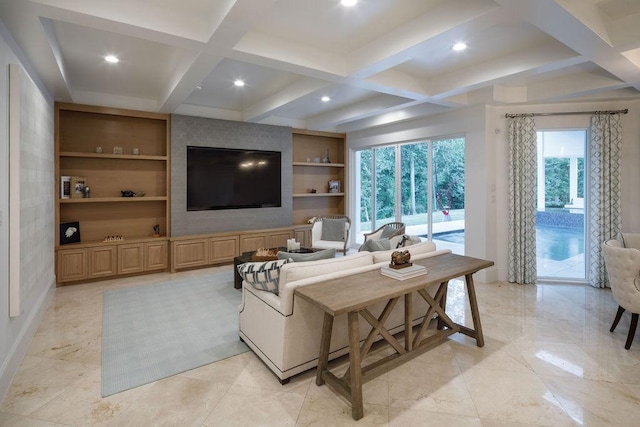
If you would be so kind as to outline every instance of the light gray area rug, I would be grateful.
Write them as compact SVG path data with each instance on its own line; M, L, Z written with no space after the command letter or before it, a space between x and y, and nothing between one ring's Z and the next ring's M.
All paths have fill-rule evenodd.
M250 349L238 338L238 317L237 308L241 301L241 293L233 287L232 273L217 272L209 274L183 278L149 285L105 291L103 301L102 372L102 393L103 397L189 370L244 352Z

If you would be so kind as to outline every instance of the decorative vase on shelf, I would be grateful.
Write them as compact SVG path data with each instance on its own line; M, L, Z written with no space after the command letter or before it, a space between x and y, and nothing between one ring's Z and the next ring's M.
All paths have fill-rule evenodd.
M329 153L329 149L326 149L326 153L324 158L323 161L325 163L330 163Z

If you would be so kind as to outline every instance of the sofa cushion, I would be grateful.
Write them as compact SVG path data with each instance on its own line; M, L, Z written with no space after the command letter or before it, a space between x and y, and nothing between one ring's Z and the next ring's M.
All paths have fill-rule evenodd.
M242 278L246 282L256 289L271 292L277 295L279 291L280 269L283 265L292 262L288 259L277 260L264 262L251 262L242 264L238 266L238 272Z
M373 257L367 252L363 252L352 255L330 259L321 260L310 262L300 262L288 264L282 268L281 275L281 285L308 278L315 278L319 276L337 271L341 271L364 266L373 264Z
M391 248L389 239L385 238L386 239L372 240L368 240L364 242L358 250L359 252L364 251L372 252L379 251L389 250Z
M318 252L306 253L284 252L282 251L278 252L278 259L290 259L294 262L315 261L324 259L328 259L335 258L336 253L336 249L325 249L327 250L316 251Z
M390 249L396 249L408 246L422 242L421 238L419 236L415 236L405 234L401 235L395 236L390 239Z
M330 241L337 241L344 242L345 238L346 219L342 219L322 218L321 240Z

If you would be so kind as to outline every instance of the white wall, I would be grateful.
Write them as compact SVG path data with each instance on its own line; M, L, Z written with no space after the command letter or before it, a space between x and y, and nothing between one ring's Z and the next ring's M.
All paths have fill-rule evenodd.
M14 374L26 353L30 341L55 290L53 251L53 199L53 145L52 130L53 104L49 94L40 90L44 99L44 107L41 98L34 104L26 101L25 108L36 104L41 110L34 123L27 122L25 126L46 124L52 128L42 133L40 128L36 134L51 136L44 140L29 141L28 145L21 147L21 151L26 150L31 161L29 165L20 165L25 178L23 182L34 182L34 186L38 187L35 192L21 194L23 201L21 205L21 224L29 228L20 237L28 239L23 249L31 253L35 247L38 266L25 274L20 283L21 291L21 315L9 318L9 277L8 273L9 245L8 211L9 207L9 163L8 159L9 137L9 64L19 64L26 70L32 69L17 48L1 20L0 23L0 210L1 214L0 235L0 400L5 395ZM38 207L35 212L28 209L32 202L40 206L44 195L48 198L47 209L43 211ZM44 86L32 72L31 77L37 84L40 89ZM40 253L48 253L46 257L39 256ZM22 190L29 191L29 187Z
M560 112L629 109L629 114L622 116L624 137L623 148L622 192L623 230L640 232L640 122L640 101L622 101L506 107L475 107L416 120L349 133L347 137L347 144L349 149L403 142L456 134L464 134L466 138L465 153L466 168L465 179L465 198L466 222L465 227L466 255L493 260L496 264L493 268L484 271L476 276L479 281L507 280L508 222L508 160L507 129L505 113ZM572 129L589 127L589 115L535 117L536 124L539 129Z

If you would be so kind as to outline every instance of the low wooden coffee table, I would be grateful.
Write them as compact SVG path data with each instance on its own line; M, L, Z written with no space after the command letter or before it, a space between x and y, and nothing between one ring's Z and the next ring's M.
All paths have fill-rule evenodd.
M252 255L257 251L248 251L239 256L234 258L234 289L241 289L242 285L242 279L237 270L238 266L244 263L251 262L260 262L252 259ZM299 250L292 250L287 252L296 253L310 253L317 252L317 250L310 248L301 247ZM272 248L269 250L274 250L286 252L288 250L284 247L279 247L277 248ZM275 256L274 260L278 258Z
M458 332L474 338L478 347L482 347L484 342L472 274L495 264L490 261L447 253L420 260L413 263L427 267L428 274L401 281L386 277L378 270L295 288L295 295L313 304L324 312L324 321L321 333L321 340L316 379L317 386L323 385L326 381L331 388L349 400L352 406L352 417L357 420L363 417L362 384L444 342L448 336ZM328 370L328 361L334 317L346 313L348 317L349 351L349 370L340 378ZM464 275L474 328L455 323L445 312L448 281ZM404 303L405 316L404 345L383 326L394 306L402 299ZM396 353L363 367L362 362L370 350L377 335L381 335ZM421 325L414 331L411 324L414 318L412 295L415 291L430 305ZM371 325L371 330L361 347L359 336L359 315ZM387 305L378 318L374 317L367 307L386 300ZM437 315L437 330L433 335L425 336L433 316ZM432 296L427 289L437 287L437 292Z

